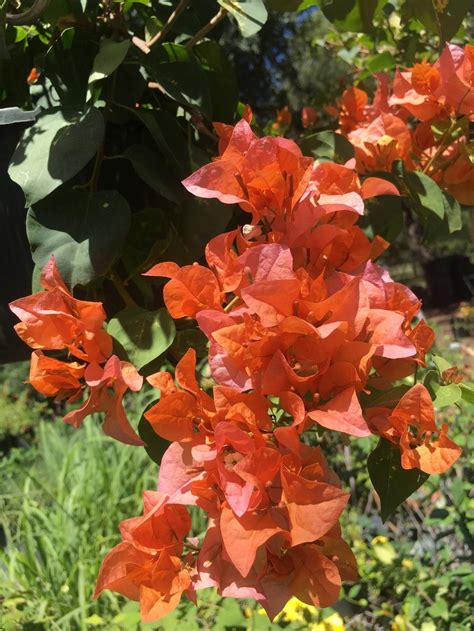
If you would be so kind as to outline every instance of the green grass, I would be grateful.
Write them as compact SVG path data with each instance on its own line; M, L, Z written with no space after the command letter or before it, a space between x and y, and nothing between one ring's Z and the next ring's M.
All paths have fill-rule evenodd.
M6 551L0 553L0 597L3 591L2 623L13 630L17 625L36 624L33 628L56 629L88 628L88 621L94 614L110 620L121 611L123 602L110 593L96 602L90 601L101 557L119 540L118 521L141 512L141 492L147 488L154 488L156 481L156 467L141 449L126 447L105 437L97 426L96 419L90 419L79 432L58 424L41 423L38 429L38 446L29 450L15 450L0 466L2 485L0 504L1 523L7 539Z

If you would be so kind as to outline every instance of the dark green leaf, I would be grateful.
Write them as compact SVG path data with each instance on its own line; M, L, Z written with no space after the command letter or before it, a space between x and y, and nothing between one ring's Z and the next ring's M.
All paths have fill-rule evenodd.
M400 400L403 395L412 387L406 384L401 384L388 390L380 391L374 390L368 395L361 392L361 399L364 404L364 406L369 407L381 406L386 407L394 407Z
M132 164L138 176L154 190L172 202L179 203L183 196L183 191L175 185L175 179L164 162L163 158L156 152L146 146L135 144L126 149L121 157L129 160Z
M53 43L46 54L45 65L45 74L51 82L61 102L63 108L74 111L83 109L86 101L88 82L94 59L98 49L97 42L94 37L93 31L83 28L67 28L62 30L59 36L53 39Z
M134 278L136 284L139 279L144 281L140 285L150 287L148 279L140 278L140 274L146 271L158 260L164 260L166 251L170 244L173 237L169 219L166 213L156 208L146 208L141 211L133 213L131 219L131 224L121 259L128 272L130 278Z
M328 19L333 22L338 29L343 31L372 33L374 30L373 20L382 10L387 1L384 0L322 0L321 4L323 12Z
M268 15L263 0L217 0L219 4L231 14L235 19L239 27L241 34L245 37L249 37L257 33L266 22Z
M125 40L120 42L116 42L112 40L102 40L100 49L94 60L92 71L88 79L89 88L93 83L101 80L111 75L123 62L127 54L130 44L130 40Z
M172 348L173 356L182 357L190 347L195 350L198 358L206 357L208 346L208 339L200 329L197 328L178 330Z
M441 42L449 41L454 37L461 26L464 19L472 7L472 0L448 0L447 2L437 3L432 0L406 0L405 9L410 17L418 19L430 31L439 35Z
M184 243L192 259L195 260L202 256L205 246L210 239L225 231L233 214L234 206L230 205L224 205L216 200L210 199L202 199L189 196L185 203L181 206L178 232Z
M139 370L160 356L169 348L173 341L176 333L174 322L165 308L152 312L137 306L130 306L121 311L109 322L107 330L110 334L126 352L129 359Z
M450 233L461 230L462 226L461 207L458 201L448 193L444 192L443 197L444 207Z
M422 173L415 171L405 171L404 176L404 180L409 189L410 195L413 201L415 210L422 220L425 228L429 226L432 221L437 218L442 220L445 214L445 205L443 193L439 187L432 178Z
M292 12L298 10L302 3L302 0L266 0L266 4L267 8L274 11L285 12ZM317 4L316 0L313 4Z
M168 96L181 104L199 109L207 118L212 118L212 109L209 88L206 74L197 61L193 53L184 46L172 43L167 43L154 48L147 56L145 62L149 68L150 72Z
M170 166L177 175L182 179L190 174L190 164L187 144L182 131L175 117L163 110L154 110L153 112L137 111L136 114L146 127L159 149L167 159Z
M213 111L213 119L220 122L232 123L238 102L239 92L237 82L233 68L221 48L215 41L207 40L195 46L193 50L201 66L206 73L208 79Z
M315 158L326 158L340 163L344 163L348 160L354 157L354 150L352 144L343 136L330 131L324 131L306 136L300 144L302 152L306 155L311 155Z
M85 285L97 277L105 274L122 249L130 225L130 210L127 202L117 191L104 191L95 193L61 190L45 199L29 210L27 220L27 231L35 263L44 267L51 255L55 255L60 272L68 286Z
M9 174L12 180L19 184L25 195L26 203L29 207L44 198L62 184L77 174L93 157L102 141L104 133L104 122L101 114L96 108L92 108L82 115L77 113L68 117L59 109L50 110L38 118L37 122L25 131L11 159Z
M429 476L418 469L412 469L406 470L402 468L400 460L400 451L398 446L394 445L382 437L375 450L369 455L367 465L371 481L380 499L382 520L385 521L397 507L424 483Z
M389 242L393 242L400 233L404 225L402 198L394 195L384 195L371 198L366 202L366 210L368 219L373 230L374 235L380 235Z
M428 390L433 400L436 396L436 392L440 387L440 376L438 371L432 369L428 370L423 379L423 384Z
M146 444L145 446L145 450L150 458L156 463L160 465L164 453L170 444L170 443L156 434L149 422L144 415L146 411L156 404L156 400L147 405L143 411L138 426L138 434Z

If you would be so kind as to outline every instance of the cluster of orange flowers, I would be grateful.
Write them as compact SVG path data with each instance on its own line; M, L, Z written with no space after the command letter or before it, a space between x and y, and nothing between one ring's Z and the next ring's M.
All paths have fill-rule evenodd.
M468 44L463 48L448 43L438 60L432 64L427 62L419 63L404 71L397 70L391 86L387 75L378 75L378 89L371 104L366 92L356 87L351 87L344 92L339 110L330 109L339 116L339 131L347 137L354 146L358 172L390 171L395 160L403 160L406 169L420 170L430 176L444 189L453 195L459 202L470 205L474 204L474 146L470 140L469 123L474 121L474 46Z
M395 382L414 373L423 363L435 336L422 320L414 324L421 302L373 261L389 246L381 237L370 241L356 223L364 211L364 199L377 195L399 195L394 185L370 176L362 184L353 168L306 158L294 142L280 137L257 138L250 127L250 110L236 126L214 125L220 139L220 156L183 181L192 194L238 205L252 217L249 224L211 239L205 250L207 266L158 263L146 275L170 278L164 288L164 301L173 318L194 318L209 340L209 364L216 384L211 393L201 390L196 376L196 355L191 348L176 366L175 377L165 371L149 376L148 383L160 391L160 400L145 413L155 433L171 442L161 462L157 492L144 493L144 515L121 523L122 542L103 559L95 595L109 588L139 601L144 621L159 619L176 607L183 593L194 602L196 590L214 585L223 596L256 599L273 618L292 596L321 608L336 602L342 581L357 579L356 558L341 536L339 518L349 498L319 449L302 442L303 432L323 428L358 437L378 434L400 449L402 466L440 474L458 459L461 449L447 437L448 427L437 428L430 396L421 383L409 388L398 402L387 396L385 406L371 404L371 393L390 392ZM71 401L81 396L81 378L91 390L88 401L64 419L77 426L90 411L105 411L104 431L126 442L139 443L124 414L121 400L126 389L139 390L142 380L133 367L111 355L111 337L102 329L105 317L101 304L74 300L61 279L52 259L42 274L43 292L14 302L11 307L21 320L16 331L34 349L30 381L40 392ZM185 506L199 506L210 519L203 539L189 536L190 520ZM43 350L67 350L75 359L68 363L42 354Z
M81 398L85 388L89 390L89 396L81 407L66 414L64 421L78 428L86 416L95 412L105 412L104 432L117 440L134 445L144 444L131 427L122 404L124 395L128 390L137 391L141 389L143 380L132 364L120 360L116 355L112 355L112 339L104 328L106 315L101 303L75 299L68 290L59 273L53 256L42 271L40 283L43 290L10 303L10 308L20 320L15 329L20 338L34 350L31 359L29 381L36 390L59 401L73 402ZM66 351L69 357L68 361L45 355L43 351Z
M272 137L256 138L249 125L249 113L235 126L215 125L220 137L220 156L183 182L192 194L238 204L253 217L250 224L213 238L206 247L207 266L159 263L146 274L170 278L164 289L165 304L173 318L194 318L209 340L209 364L216 383L211 395L201 390L195 375L195 351L189 350L176 367L175 378L163 371L147 379L161 393L160 401L145 414L157 434L172 442L162 459L159 478L160 510L146 513L136 523L155 521L152 559L126 527L122 528L124 542L107 555L98 582L98 591L109 588L129 595L136 591L146 620L167 613L183 592L193 600L195 590L214 585L223 596L257 599L273 618L291 596L323 608L336 601L342 581L357 578L356 560L341 535L338 519L348 499L336 475L329 468L319 448L309 446L300 440L302 433L318 426L360 437L378 433L400 448L403 468L417 467L428 473L443 472L459 457L460 449L447 436L447 426L436 428L431 398L423 384L414 385L399 401L385 407L361 403L372 391L389 391L394 382L415 372L433 341L433 331L422 321L412 326L420 305L416 297L372 261L388 246L382 239L369 240L355 223L364 210L364 198L379 194L398 194L387 181L369 177L361 184L353 168L329 163L315 164L290 140ZM210 522L203 541L183 539L180 559L163 557L161 533L168 519L166 510L180 510L183 505L198 506L206 512ZM143 562L133 561L146 552ZM160 570L166 558L166 575Z

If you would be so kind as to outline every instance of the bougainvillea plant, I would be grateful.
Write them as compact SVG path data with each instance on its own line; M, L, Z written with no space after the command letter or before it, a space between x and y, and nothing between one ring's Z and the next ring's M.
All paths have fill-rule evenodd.
M236 126L216 124L221 155L182 182L193 195L238 204L248 215L249 223L214 238L206 245L206 266L161 262L152 267L145 276L165 277L164 302L173 319L193 318L209 341L209 363L214 386L203 390L196 375L196 353L191 347L177 363L174 376L164 370L147 376L148 383L159 391L160 400L144 413L154 433L170 443L161 460L157 490L145 491L143 515L121 522L122 541L103 560L95 595L107 588L139 601L144 621L157 620L175 608L183 595L195 601L196 590L214 585L223 596L256 599L272 619L292 596L322 608L336 602L342 581L357 581L357 561L340 533L339 518L349 498L319 447L304 437L322 429L356 437L379 435L382 449L419 483L428 474L445 472L462 452L450 438L448 425L437 426L430 391L415 379L418 367L423 367L435 336L423 320L417 320L421 302L374 261L389 246L382 238L368 239L356 222L364 211L364 198L400 194L389 181L372 177L360 181L353 162L343 165L306 158L293 141L278 137L257 137L252 130L250 109ZM42 393L72 402L87 392L85 402L63 419L76 427L92 412L105 412L104 432L126 444L144 445L128 423L122 403L125 392L141 390L142 378L132 364L113 355L113 340L103 326L106 316L100 303L74 299L64 283L52 257L42 272L40 292L10 304L20 321L15 330L33 350L29 382ZM186 506L198 507L208 515L208 527L201 537L189 537L191 522ZM67 351L67 361L43 354L51 350Z
M324 114L307 105L301 113L302 147L282 136L291 130L292 113L284 106L261 135L250 108L238 103L237 84L222 49L211 39L227 15L235 19L243 36L256 34L267 18L267 7L284 11L321 3L286 0L216 0L65 2L35 2L37 26L0 5L0 76L5 76L1 104L43 107L36 123L24 133L11 160L10 177L22 187L28 207L27 230L39 281L36 292L11 302L17 335L32 349L29 383L42 394L68 404L64 422L78 428L87 416L101 414L106 435L146 452L160 465L157 488L143 493L143 514L120 523L121 542L105 556L97 579L96 596L109 589L139 602L143 621L155 621L173 611L183 596L195 602L197 590L214 586L222 596L257 600L273 619L292 596L321 608L336 602L343 581L357 581L357 561L342 535L339 519L350 497L322 451L328 433L342 442L374 435L378 442L366 463L385 519L432 474L443 474L462 453L449 436L450 427L436 422L435 408L474 396L454 367L430 352L435 334L422 318L419 299L375 261L389 246L393 208L409 207L428 233L445 224L449 233L460 228L460 204L472 204L472 142L468 128L474 117L474 48L447 45L438 61L420 63L396 72L393 83L380 74L373 103L360 87L349 87L335 111L339 121L337 133L316 131ZM372 19L382 19L382 2L364 12L361 3L322 3L323 14L343 29L373 31ZM454 35L468 9L454 16L450 1L422 14L421 21L438 29L441 43ZM127 398L142 390L152 397L136 429L127 417ZM373 239L359 225L374 203L385 209ZM200 510L207 516L206 532L191 532L191 513ZM202 147L203 139L219 151L211 162ZM415 2L404 0L405 14L413 16Z

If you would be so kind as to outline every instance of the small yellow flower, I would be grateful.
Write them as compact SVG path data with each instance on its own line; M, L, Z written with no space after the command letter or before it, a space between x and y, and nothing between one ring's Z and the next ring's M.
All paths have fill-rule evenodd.
M248 607L246 607L243 612L245 617L248 618L250 618L252 615L252 609Z
M372 539L371 544L372 546L378 544L384 544L388 542L387 536L379 535Z
M407 569L412 569L413 567L413 561L409 559L403 559L401 563L402 566Z
M61 592L64 593L68 593L70 588L69 588L68 584L63 584L60 589Z
M315 607L305 604L297 598L293 596L286 604L275 620L283 619L284 621L291 622L304 622L306 612L312 616L316 615L317 611Z
M309 626L309 631L345 631L344 621L338 613L334 613L320 622Z

